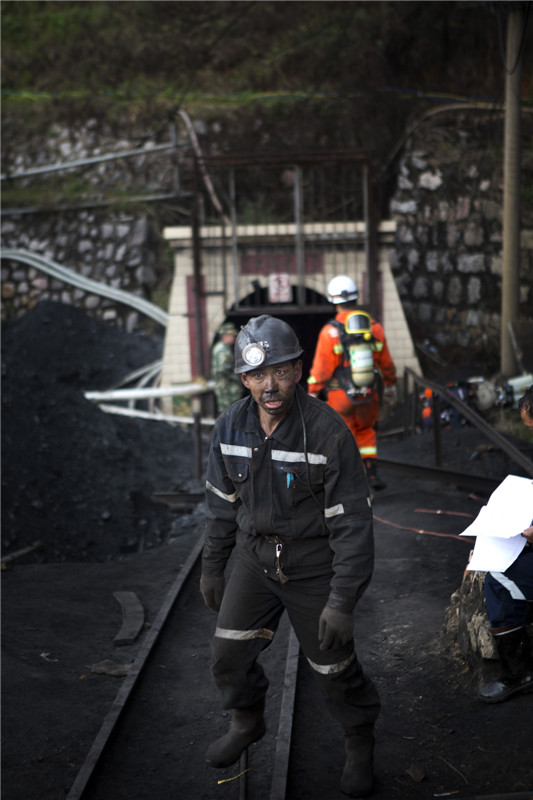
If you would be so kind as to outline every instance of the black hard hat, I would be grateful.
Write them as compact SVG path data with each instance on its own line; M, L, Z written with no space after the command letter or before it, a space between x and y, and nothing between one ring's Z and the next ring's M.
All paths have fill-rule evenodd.
M296 335L291 327L283 321L268 315L263 315L250 319L241 329L237 337L234 348L235 352L235 373L249 372L264 366L270 366L285 362L300 357L303 352Z

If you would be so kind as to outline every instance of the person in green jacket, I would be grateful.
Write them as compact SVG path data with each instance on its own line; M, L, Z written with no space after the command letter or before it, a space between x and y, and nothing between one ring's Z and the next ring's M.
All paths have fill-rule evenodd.
M234 374L234 346L237 335L237 330L232 322L226 322L218 330L219 339L212 348L211 357L211 378L217 383L214 390L216 399L217 415L233 403L242 398L243 394L243 387L239 375Z

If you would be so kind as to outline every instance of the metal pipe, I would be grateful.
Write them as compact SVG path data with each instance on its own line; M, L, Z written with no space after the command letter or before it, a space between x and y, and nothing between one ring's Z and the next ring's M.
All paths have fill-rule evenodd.
M190 139L195 153L195 164L201 173L205 185L214 206L224 223L229 226L230 221L223 209L221 203L216 194L205 164L206 160L201 150L193 125L187 112L179 109L178 114L184 123Z
M156 145L152 147L139 149L111 154L95 156L64 163L32 168L27 170L18 170L9 174L4 173L0 175L1 180L27 177L70 169L102 162L132 157L149 155L154 153L165 152L176 149L178 145L174 143L163 145Z
M175 196L177 197L181 194L180 178L178 164L176 159L173 170L173 188ZM176 127L174 123L170 123L170 137L173 148L177 153L178 148L178 144Z
M366 228L365 233L365 246L367 265L369 296L368 300L371 316L378 317L377 276L377 265L376 252L377 248L376 237L376 225L372 181L372 176L370 164L366 163L363 168L364 210L365 224Z
M418 412L419 402L418 394L415 385L413 388L411 407L411 416L409 429L412 435L416 429L416 421Z
M294 184L294 210L296 231L295 236L296 262L297 270L297 305L303 307L305 304L304 281L304 243L302 221L303 205L302 180L301 167L297 164L294 168L295 179Z
M237 225L236 220L236 197L235 174L235 169L230 169L230 192L231 214L231 228L232 250L233 283L234 305L236 309L239 307L238 264Z
M404 425L405 433L408 434L412 433L410 426L410 411L411 403L409 391L409 378L406 372L404 372L403 377L403 386L404 408Z
M192 425L195 419L191 416L167 415L163 414L147 412L135 409L128 408L121 406L115 406L101 403L103 404L98 404L100 409L108 413L157 421L162 421L174 424L181 424ZM202 418L200 420L201 425L208 426L214 426L216 420L212 418Z
M109 298L134 308L155 320L165 328L168 324L169 315L161 308L143 298L100 282L85 277L76 272L42 256L24 250L4 249L0 255L2 259L12 260L27 264L65 282L91 293Z
M195 411L193 414L193 476L196 481L200 481L202 474L202 454L201 425L200 426L201 419L200 411Z
M0 216L16 216L43 213L80 210L98 208L103 208L113 206L117 204L117 198L109 200L95 200L82 203L73 203L66 205L54 205L53 208L37 207L4 208L0 209ZM132 196L120 198L120 204L127 204L153 202L159 202L167 200L175 200L176 196L174 192L173 193ZM175 209L184 216L188 213L185 209Z
M143 379L147 376L151 377L161 371L163 364L163 360L159 359L129 373L116 384L113 388L118 388L123 385L133 382L139 378Z
M441 425L440 398L438 394L433 393L432 397L433 411L433 423L434 439L435 465L439 468L442 464L442 444Z
M514 354L508 328L509 322L517 319L519 306L520 240L520 181L521 145L520 141L522 56L520 51L522 31L522 11L519 3L508 11L506 61L504 144L504 154L503 239L503 248L500 345L500 371L506 378L516 373Z
M198 217L198 197L199 193L198 186L198 174L197 161L195 161L195 183L193 203L193 207L191 213L191 221L193 245L193 287L194 307L193 312L197 353L196 363L192 363L192 369L196 374L192 377L205 376L207 368L205 363L204 352L204 340L201 309L202 291L202 279L200 227Z
M203 381L201 382L193 382L178 386L156 387L136 388L118 389L107 391L88 391L84 393L85 398L97 402L102 402L114 400L145 399L154 398L197 395L212 392L215 386L215 381Z

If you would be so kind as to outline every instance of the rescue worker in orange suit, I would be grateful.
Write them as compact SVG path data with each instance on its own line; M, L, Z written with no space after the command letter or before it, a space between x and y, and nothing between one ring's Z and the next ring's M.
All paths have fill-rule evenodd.
M391 409L395 406L397 401L396 384L396 368L389 349L383 328L379 323L357 308L358 292L356 284L349 276L341 275L330 280L327 289L328 300L335 305L336 315L320 332L308 381L308 392L316 397L325 396L327 403L341 415L353 434L365 465L370 486L375 490L383 489L386 485L377 475L377 442L376 431L380 407L380 382L383 387L383 403ZM370 371L372 378L367 371L362 385L354 389L352 381L345 376L354 371L350 365L349 356L342 342L342 330L351 314L355 325L364 324L366 318L369 330L365 333Z

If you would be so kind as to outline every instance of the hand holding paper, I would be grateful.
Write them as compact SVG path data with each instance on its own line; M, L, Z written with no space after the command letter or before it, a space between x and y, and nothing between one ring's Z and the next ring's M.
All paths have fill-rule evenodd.
M473 555L467 569L470 570L503 572L514 562L528 541L522 534L526 530L532 526L533 512L533 483L532 479L509 475L492 494L486 506L481 509L476 519L461 535L477 537Z

